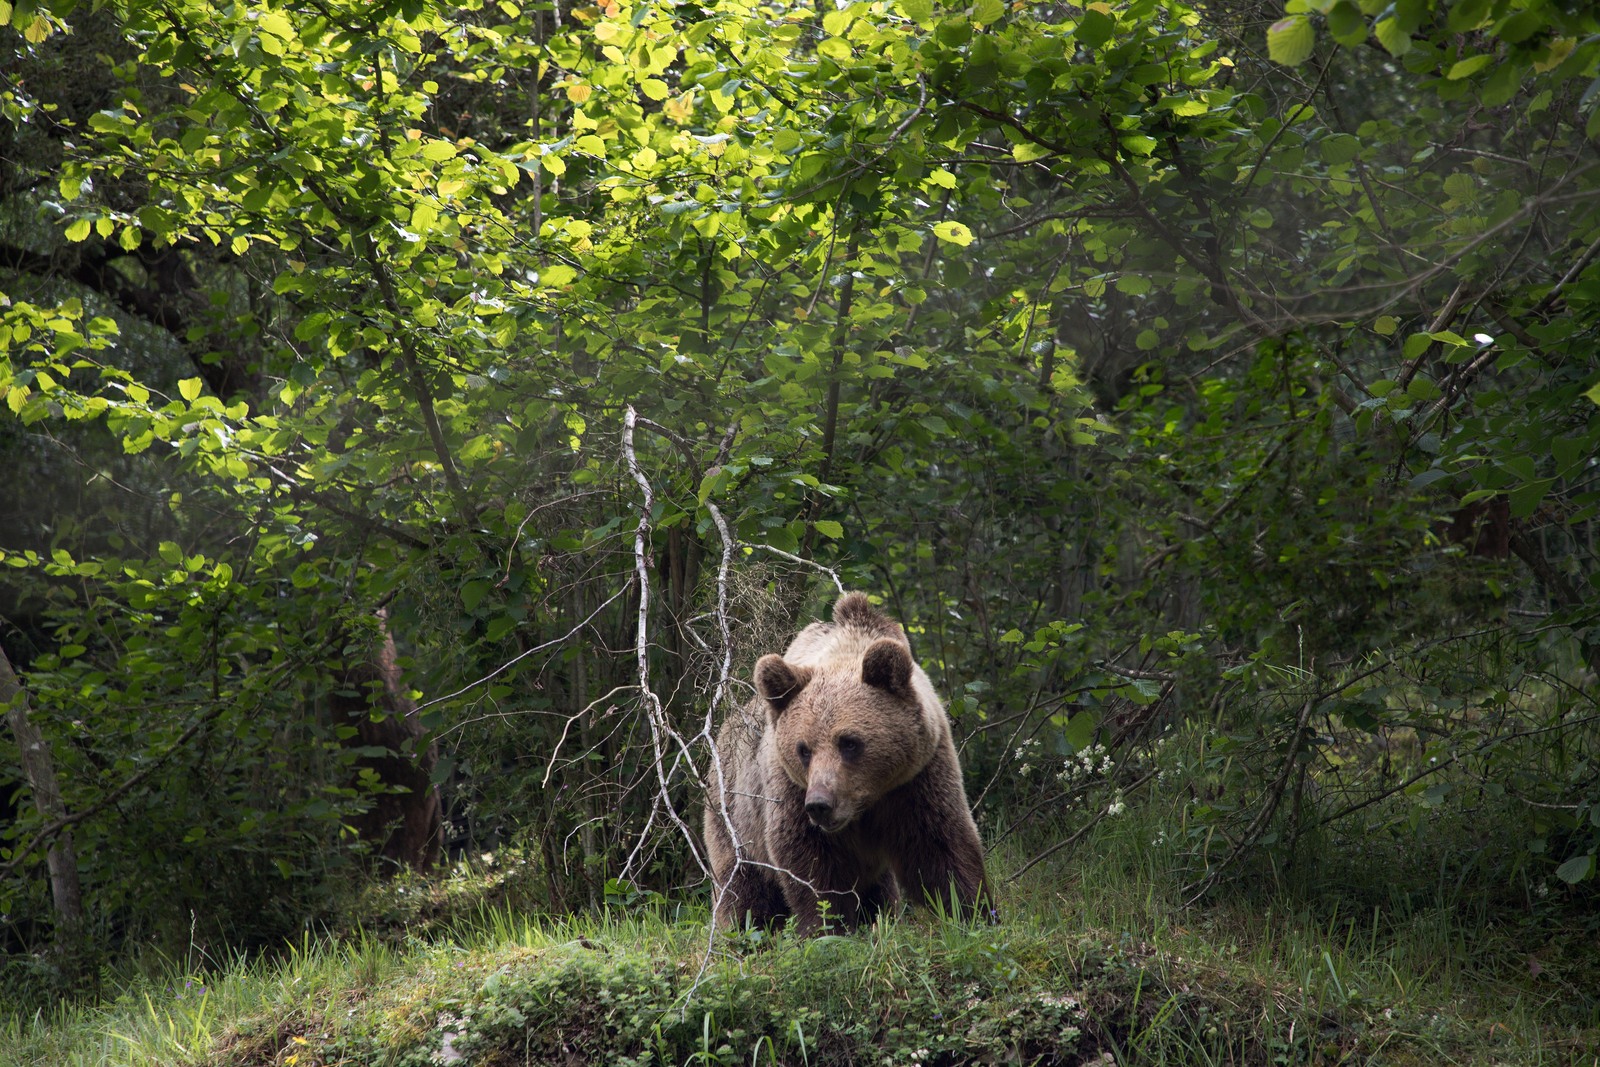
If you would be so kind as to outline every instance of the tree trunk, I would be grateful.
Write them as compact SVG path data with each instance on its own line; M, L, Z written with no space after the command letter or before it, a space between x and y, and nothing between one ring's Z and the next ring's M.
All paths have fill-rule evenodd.
M387 750L384 756L362 756L357 766L370 768L387 789L374 796L372 808L349 821L362 839L372 845L377 855L393 864L425 873L439 862L442 842L442 807L438 789L431 780L438 758L437 744L427 740L416 706L403 687L394 642L386 620L380 616L382 641L372 658L347 670L330 701L335 717L357 730L347 745Z
M0 647L0 703L7 706L6 717L19 749L21 764L43 824L47 827L67 819L50 751L37 727L30 721L26 696L4 650ZM47 867L57 919L57 944L65 948L75 940L83 925L83 905L76 858L71 831L64 828L49 846L46 856Z

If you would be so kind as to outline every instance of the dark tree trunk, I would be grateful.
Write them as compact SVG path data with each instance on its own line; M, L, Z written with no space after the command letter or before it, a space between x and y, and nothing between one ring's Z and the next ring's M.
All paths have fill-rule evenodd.
M6 717L19 750L22 767L42 822L47 827L65 820L67 816L49 748L38 729L29 719L27 698L4 650L0 648L0 704L7 707ZM75 941L83 926L83 905L74 845L70 830L62 830L47 849L46 862L57 919L57 943L67 948Z
M348 822L375 855L392 864L421 872L429 870L439 862L442 839L441 800L432 776L438 761L437 745L427 739L416 706L402 684L393 638L384 622L382 641L374 658L346 670L331 700L335 720L354 728L356 733L345 741L346 746L385 750L383 755L363 754L357 761L356 770L370 769L385 789L374 796L371 808Z

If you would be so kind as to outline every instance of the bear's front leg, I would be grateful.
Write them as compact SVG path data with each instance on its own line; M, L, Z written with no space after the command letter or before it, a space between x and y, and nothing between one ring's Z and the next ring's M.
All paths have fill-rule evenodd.
M887 833L891 825L896 832L897 846L891 863L904 895L910 902L941 907L947 915L992 921L999 919L986 873L982 843L961 789L959 774L952 761L936 758L922 774L885 800L874 815L881 825L876 832Z
M894 900L892 885L885 881L851 878L848 882L849 888L835 888L845 880L835 881L813 877L802 880L792 876L784 880L784 896L794 916L796 929L801 936L813 936L828 930L852 930L871 923L882 910Z
M714 906L714 928L723 931L742 929L747 923L754 928L776 928L783 924L790 910L774 873L749 860L738 861L726 877L716 877L713 888Z
M778 880L799 934L812 937L826 927L852 929L872 921L881 910L895 899L893 885L881 863L874 869L857 855L851 830L829 835L810 825L796 807L795 819L780 818L769 821L767 842L773 865L780 869Z

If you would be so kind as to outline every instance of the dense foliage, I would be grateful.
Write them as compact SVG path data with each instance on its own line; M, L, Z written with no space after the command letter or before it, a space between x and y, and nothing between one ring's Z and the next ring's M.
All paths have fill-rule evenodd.
M4 574L1 644L21 683L12 707L44 735L64 806L40 804L18 749L0 759L9 811L0 876L15 954L60 938L44 860L73 839L91 936L273 941L320 913L346 870L390 841L360 813L440 791L451 850L522 849L558 910L645 888L685 896L700 882L692 823L708 725L745 692L739 674L842 582L883 596L950 699L984 828L999 834L1064 810L1092 821L1138 801L1168 726L1205 733L1169 832L1192 840L1195 890L1347 835L1403 837L1452 812L1489 820L1496 886L1591 902L1600 829L1600 559L1596 559L1600 285L1600 25L1586 6L1500 0L1247 4L768 3L174 2L0 4L6 48L0 252Z

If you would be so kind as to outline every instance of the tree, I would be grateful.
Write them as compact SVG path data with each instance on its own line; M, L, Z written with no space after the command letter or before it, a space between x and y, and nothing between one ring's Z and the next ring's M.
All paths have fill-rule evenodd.
M1593 870L1594 718L1573 650L1594 670L1594 473L1594 250L1591 15L1470 3L1369 13L1348 3L1292 11L1263 41L1234 32L1234 11L1153 0L1083 7L926 3L522 7L513 3L181 3L9 8L20 73L7 75L1 386L17 432L3 446L36 468L104 470L84 511L133 517L8 530L14 620L38 649L17 663L83 846L89 907L142 909L154 853L213 901L254 899L275 878L283 925L321 905L349 828L403 796L423 820L438 784L458 843L516 842L535 856L553 907L593 903L616 876L681 887L696 878L694 842L664 833L694 801L709 721L738 696L738 666L771 649L809 605L824 570L887 596L951 698L988 811L1012 824L1049 799L1002 774L1033 739L1064 760L1103 744L1120 753L1222 700L1249 806L1201 814L1197 836L1232 828L1241 847L1202 859L1219 872L1267 836L1417 783L1322 762L1312 741L1322 727L1365 740L1426 728L1449 740L1451 765L1497 781L1513 767L1529 813L1561 810L1562 877ZM38 820L18 821L8 878L31 874ZM1507 684L1470 664L1490 652L1531 680ZM399 675L372 673L389 634ZM1140 780L1131 758L1102 795Z

